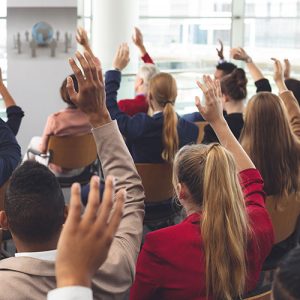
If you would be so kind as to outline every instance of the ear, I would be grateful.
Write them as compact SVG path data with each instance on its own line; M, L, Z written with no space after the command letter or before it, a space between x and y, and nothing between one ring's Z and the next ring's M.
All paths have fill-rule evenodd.
M5 211L0 211L0 227L4 230L9 230L7 215L6 215Z
M230 99L227 95L223 94L222 100L223 98L223 103L229 102L230 100Z
M189 197L189 193L187 188L185 184L183 183L178 183L176 187L177 193L179 199L185 201Z

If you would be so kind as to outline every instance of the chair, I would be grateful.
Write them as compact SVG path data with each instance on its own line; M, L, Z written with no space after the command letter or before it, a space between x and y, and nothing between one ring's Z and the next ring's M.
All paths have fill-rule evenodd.
M208 126L208 122L207 122L201 121L203 122L195 122L194 124L198 126L199 132L197 142L199 145L202 141L204 136L204 128L207 124Z
M251 297L247 298L244 299L247 300L270 300L271 298L271 291L267 291L269 292L265 292L261 294Z
M65 169L75 169L86 168L81 174L71 177L58 177L61 187L69 187L74 182L78 182L82 184L88 183L90 179L94 172L98 171L97 166L94 168L92 167L93 163L97 160L97 151L93 135L90 133L85 135L75 136L50 136L48 144L47 154L43 154L37 151L30 149L27 151L42 157L48 159L48 163L52 163L56 165L60 166Z

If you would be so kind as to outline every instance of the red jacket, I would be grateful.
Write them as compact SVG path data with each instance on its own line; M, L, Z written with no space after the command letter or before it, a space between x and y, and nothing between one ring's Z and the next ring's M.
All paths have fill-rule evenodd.
M131 116L132 116L140 112L148 113L148 107L149 109L148 103L146 97L147 96L143 94L139 94L133 99L128 99L120 100L118 103L119 109L125 113ZM147 52L145 55L141 57L144 63L147 63L154 64L153 60L152 59Z
M180 224L152 232L147 235L145 242L137 261L136 279L131 289L130 300L165 299L180 300L184 299L193 300L205 299L206 295L205 278L205 257L203 251L199 220L199 214L195 213L188 217ZM256 169L249 169L240 173L241 183L243 188L247 211L250 221L253 226L253 238L249 240L247 252L248 268L248 278L246 282L246 290L249 291L255 288L263 262L269 253L273 245L274 237L272 225L267 211L265 207L265 195L263 189L263 181L259 173Z

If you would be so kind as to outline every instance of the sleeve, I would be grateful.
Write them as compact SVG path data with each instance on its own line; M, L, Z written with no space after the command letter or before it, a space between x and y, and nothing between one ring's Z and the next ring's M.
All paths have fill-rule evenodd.
M145 55L140 58L143 60L144 63L156 64L154 62L148 53L145 54Z
M93 300L93 296L92 291L90 288L79 286L72 286L68 287L58 288L49 292L48 291L47 300Z
M42 153L46 153L48 145L50 135L53 135L54 131L55 123L54 116L52 115L50 115L47 120L43 133L41 139L41 143L39 149Z
M300 137L300 108L298 103L296 99L291 91L285 91L280 94L280 97L283 101L287 110L289 122L291 126L293 132L299 139Z
M0 187L8 180L11 175L13 171L17 166L20 161L21 157L21 150L11 130L7 126L4 121L0 119Z
M256 89L256 93L260 92L264 92L265 91L270 92L272 91L271 86L268 79L264 78L260 79L256 81L255 82Z
M6 123L11 130L13 131L14 135L17 135L18 132L20 127L21 121L24 116L24 111L18 106L15 105L7 107L6 111L8 120L7 119Z
M97 147L98 154L102 165L104 176L111 175L115 177L116 181L115 187L117 192L124 187L127 193L126 201L124 205L123 216L121 222L110 249L107 260L100 268L94 278L93 283L97 285L98 289L104 289L107 294L114 293L112 294L124 293L132 285L135 273L135 266L141 243L143 228L144 206L144 190L132 158L118 129L117 123L114 121L101 127L92 130Z
M143 121L145 114L138 114L131 117L119 109L117 101L117 93L120 86L121 78L121 73L116 70L106 71L105 78L106 102L107 107L109 111L110 115L113 120L117 120L118 125L121 132L123 136L127 139L133 139L140 136L143 132Z

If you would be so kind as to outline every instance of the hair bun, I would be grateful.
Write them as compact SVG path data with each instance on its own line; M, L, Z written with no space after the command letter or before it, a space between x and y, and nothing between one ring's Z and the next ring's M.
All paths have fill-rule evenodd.
M248 81L244 69L240 68L236 68L231 74L235 79L236 80L236 84L240 87L244 88L247 84Z

